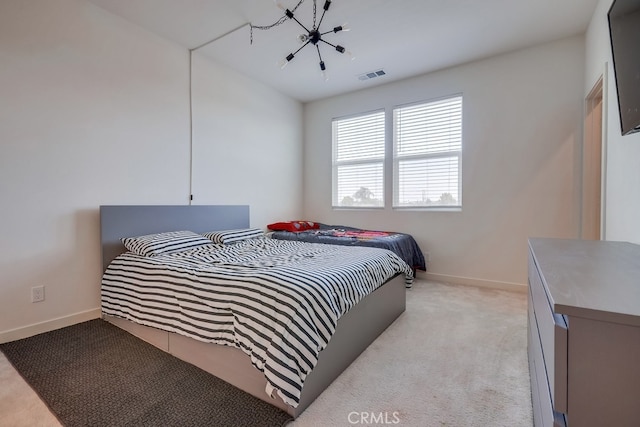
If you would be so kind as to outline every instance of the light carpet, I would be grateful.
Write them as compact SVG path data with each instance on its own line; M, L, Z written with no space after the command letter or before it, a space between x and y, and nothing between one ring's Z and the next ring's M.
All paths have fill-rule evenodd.
M407 291L407 311L374 342L290 427L389 425L414 427L457 426L532 426L532 416L526 345L526 294L472 287L442 284L417 280L412 289ZM0 426L58 426L57 421L0 354Z

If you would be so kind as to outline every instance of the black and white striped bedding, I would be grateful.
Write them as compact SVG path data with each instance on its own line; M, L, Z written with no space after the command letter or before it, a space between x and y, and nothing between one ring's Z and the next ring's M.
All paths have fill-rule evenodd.
M258 238L241 241L230 245L208 245L185 251L152 257L145 257L128 252L117 257L107 268L102 281L102 312L107 315L118 316L135 322L188 336L198 340L237 347L249 355L254 366L265 374L267 381L267 393L272 396L274 391L289 405L297 408L303 382L317 362L318 353L325 348L336 327L338 319L361 299L398 273L412 276L411 268L391 251L366 247L348 247Z

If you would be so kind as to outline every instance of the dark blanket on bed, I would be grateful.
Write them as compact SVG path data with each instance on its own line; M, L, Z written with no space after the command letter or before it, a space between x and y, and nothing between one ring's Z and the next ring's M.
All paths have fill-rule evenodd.
M321 228L297 232L279 231L273 231L272 238L283 240L290 240L338 245L365 246L387 249L395 253L414 269L426 271L426 267L423 253L415 240L411 235L397 232L366 230L347 226L319 224Z

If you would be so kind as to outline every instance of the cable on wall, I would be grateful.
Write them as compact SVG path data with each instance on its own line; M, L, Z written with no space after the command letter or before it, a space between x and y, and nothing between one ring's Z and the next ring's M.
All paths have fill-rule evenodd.
M193 77L193 52L218 40L250 24L249 22L248 22L238 26L233 29L202 44L189 49L189 129L189 159L190 157L189 166L189 205L192 205L193 201L193 125L193 87L192 83Z
M193 200L193 105L192 70L192 57L193 49L189 49L189 128L190 126L189 133L190 131L189 140L189 205L191 205Z

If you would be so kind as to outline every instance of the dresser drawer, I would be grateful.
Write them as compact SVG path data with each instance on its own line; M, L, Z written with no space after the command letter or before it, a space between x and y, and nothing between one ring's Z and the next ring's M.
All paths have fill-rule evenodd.
M541 400L545 399L549 401L549 409L551 409L550 400L546 376L544 372L544 364L542 358L541 347L531 298L529 295L528 336L528 357L531 387L532 403L534 427L542 427L549 425L550 419L546 412L543 412Z
M530 295L535 316L541 347L543 361L554 411L567 413L567 350L568 340L566 319L561 315L554 313L534 259L530 252L529 257L529 277ZM536 366L537 369L542 369L542 366Z
M532 392L532 403L533 409L534 427L566 427L566 419L564 414L559 412L554 411L551 398L549 383L542 354L542 350L533 303L531 288L528 300L528 354L531 386Z

